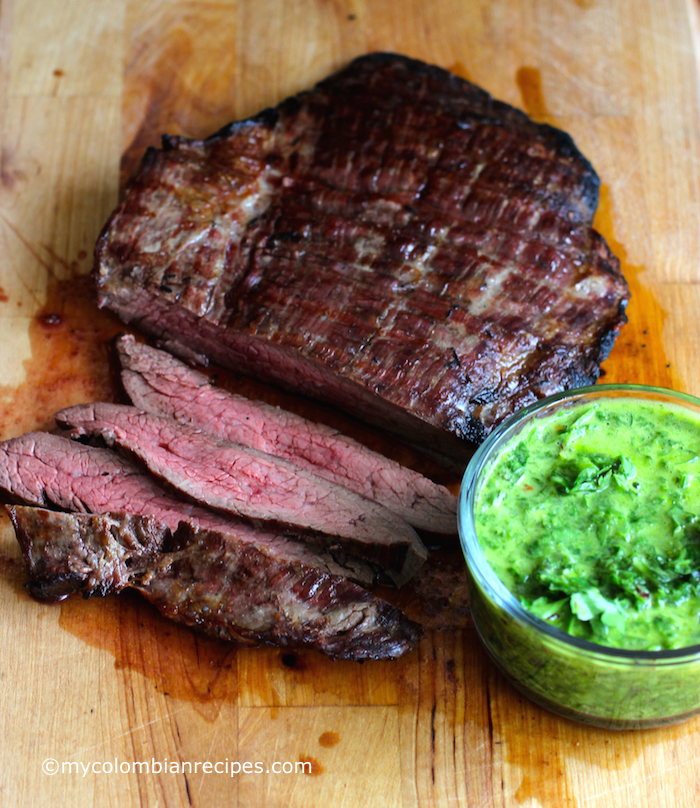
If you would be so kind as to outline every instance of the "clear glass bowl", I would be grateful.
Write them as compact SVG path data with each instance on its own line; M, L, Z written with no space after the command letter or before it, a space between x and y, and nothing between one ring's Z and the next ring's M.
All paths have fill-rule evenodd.
M680 722L700 712L700 645L669 651L630 651L607 647L570 636L525 610L496 575L487 562L477 537L474 522L474 503L482 475L516 434L538 419L562 407L573 407L599 398L620 397L674 404L700 416L700 399L670 390L637 385L598 385L551 396L523 410L501 424L478 449L466 470L460 491L458 515L460 538L468 569L471 611L480 638L493 659L507 677L521 692L540 705L565 717L596 726L619 729L649 728Z

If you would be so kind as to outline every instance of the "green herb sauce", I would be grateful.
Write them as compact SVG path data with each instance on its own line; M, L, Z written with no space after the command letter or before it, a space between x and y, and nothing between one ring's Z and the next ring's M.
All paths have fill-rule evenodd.
M700 643L700 422L681 408L665 404L612 398L560 410L539 420L507 446L486 473L475 502L476 532L490 566L526 609L569 634L604 645L633 650L656 650L681 648Z

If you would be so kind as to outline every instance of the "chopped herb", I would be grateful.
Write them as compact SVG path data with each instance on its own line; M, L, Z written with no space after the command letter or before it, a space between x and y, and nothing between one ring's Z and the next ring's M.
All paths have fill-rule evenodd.
M700 473L700 423L683 411L647 403L605 399L585 408L563 409L543 419L502 454L489 471L479 491L475 512L477 532L492 568L527 609L550 624L579 637L608 645L640 649L676 648L700 642L700 487L695 481Z

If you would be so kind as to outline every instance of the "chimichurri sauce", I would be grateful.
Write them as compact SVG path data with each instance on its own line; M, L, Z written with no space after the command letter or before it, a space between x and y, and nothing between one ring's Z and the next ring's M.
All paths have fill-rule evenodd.
M486 473L475 503L476 532L490 566L526 609L569 634L604 645L632 650L656 650L681 648L700 643L700 421L679 407L653 402L611 398L559 410L541 419L513 439Z

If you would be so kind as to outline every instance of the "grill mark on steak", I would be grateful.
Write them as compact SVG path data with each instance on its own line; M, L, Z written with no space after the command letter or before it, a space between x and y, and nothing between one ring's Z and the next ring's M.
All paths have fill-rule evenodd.
M131 514L154 516L174 533L183 521L197 528L213 530L226 535L234 542L253 545L261 552L284 563L302 564L323 574L343 575L363 583L371 583L374 577L370 568L357 559L347 558L338 561L328 553L317 551L291 536L265 529L260 526L222 516L196 504L182 501L163 489L155 480L130 461L107 449L85 445L51 433L35 432L0 443L0 490L9 501L82 513L124 512Z
M419 626L406 618L399 610L342 577L319 573L316 569L284 563L263 554L251 544L232 543L229 536L212 529L197 528L183 521L174 533L161 522L150 516L119 514L72 514L31 507L7 506L29 573L31 594L42 600L60 599L75 591L85 596L115 594L128 587L138 590L167 617L217 638L240 643L315 648L333 658L355 660L396 658L414 647L420 633Z
M108 445L123 448L144 463L150 472L193 500L227 513L309 531L308 540L332 546L339 544L351 553L380 564L399 586L409 579L427 558L427 552L415 531L404 521L383 507L280 458L212 436L168 418L145 413L131 406L106 403L95 403L68 408L56 414L57 424L71 430L71 437L100 436Z
M479 442L509 413L550 393L598 380L601 365L624 321L628 290L617 261L591 224L598 201L599 178L567 134L533 121L471 84L440 69L394 54L374 54L358 59L311 90L202 141L166 137L162 151L150 151L97 242L95 272L99 302L185 356L194 354L326 401L392 429L412 441L457 456L464 450L460 440Z
M169 354L138 342L130 335L124 335L116 342L122 369L122 383L133 404L140 409L161 416L168 416L215 436L283 458L385 506L415 527L438 534L453 534L457 532L456 497L448 490L414 471L386 458L327 426L315 423L280 408L231 393L211 385L207 377L182 363Z

